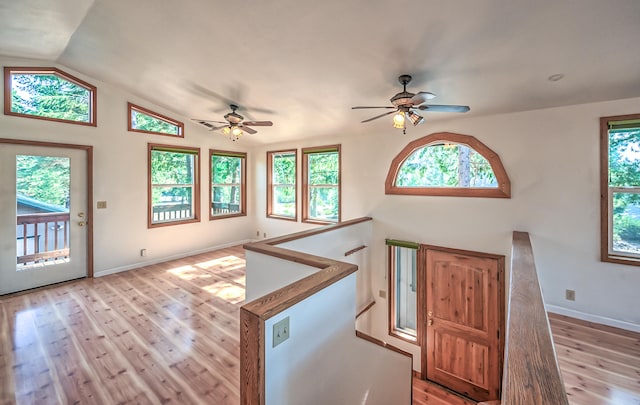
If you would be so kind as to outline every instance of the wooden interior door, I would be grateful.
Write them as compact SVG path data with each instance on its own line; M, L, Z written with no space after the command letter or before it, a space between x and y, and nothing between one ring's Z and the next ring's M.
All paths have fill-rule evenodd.
M421 258L425 261L426 277L424 322L422 349L422 373L428 379L478 401L500 399L500 391L503 350L502 340L504 324L504 298L503 287L504 257L486 254L426 246L421 246Z

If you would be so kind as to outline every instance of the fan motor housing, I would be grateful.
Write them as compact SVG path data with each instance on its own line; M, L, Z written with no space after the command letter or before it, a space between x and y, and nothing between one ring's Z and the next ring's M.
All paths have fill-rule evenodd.
M397 106L408 105L412 104L411 101L412 97L416 94L404 91L399 93L398 93L391 98L390 100L393 105L397 107Z

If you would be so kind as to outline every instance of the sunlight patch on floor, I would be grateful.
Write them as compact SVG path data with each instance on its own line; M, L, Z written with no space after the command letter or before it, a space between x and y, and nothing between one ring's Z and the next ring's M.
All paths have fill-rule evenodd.
M210 285L201 287L206 291L217 297L222 299L228 302L235 304L242 302L245 298L245 288L238 286L232 284L228 282L224 282L220 281Z
M198 263L194 265L204 269L209 269L213 267L225 267L225 270L233 270L243 268L245 263L243 259L236 257L238 256L229 255L216 259ZM229 268L229 266L233 266L233 268Z
M212 275L203 272L199 269L195 267L190 265L185 265L187 266L182 266L174 268L167 270L167 272L177 276L187 281L192 280L198 278L211 278Z

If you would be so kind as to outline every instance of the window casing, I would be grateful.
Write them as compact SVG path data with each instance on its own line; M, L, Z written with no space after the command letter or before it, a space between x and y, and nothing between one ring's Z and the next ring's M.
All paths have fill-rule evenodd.
M200 165L199 160L200 148L154 144L148 144L148 228L195 222L200 222Z
M600 148L601 158L601 260L623 264L640 265L640 114L622 116L604 117L600 118L601 130Z
M240 216L246 216L246 153L216 150L210 150L210 173L211 177L210 188L210 220L217 219Z
M179 137L184 137L184 124L181 122L128 102L128 131Z
M267 152L267 217L279 219L297 221L297 150L284 150L282 151L271 151Z
M4 90L4 113L8 115L91 126L96 126L96 109L97 91L96 87L56 68L50 67L4 67L4 74L5 83Z
M341 222L341 168L340 145L327 146L302 149L303 160L302 165L303 188L302 192L303 196L302 201L303 222L324 224Z
M387 239L386 243L388 247L389 315L389 335L417 344L417 289L418 285L417 272L417 258L419 243L391 240Z
M430 196L456 196L510 198L510 181L497 154L472 136L444 132L432 134L409 143L392 161L385 184L385 194L425 195Z

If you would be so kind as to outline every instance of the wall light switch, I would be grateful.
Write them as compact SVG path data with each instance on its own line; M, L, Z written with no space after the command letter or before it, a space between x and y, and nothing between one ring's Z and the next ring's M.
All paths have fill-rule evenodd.
M273 325L273 347L275 347L289 338L290 334L289 321L289 317L287 317Z
M97 209L106 209L107 207L107 201L97 201Z

